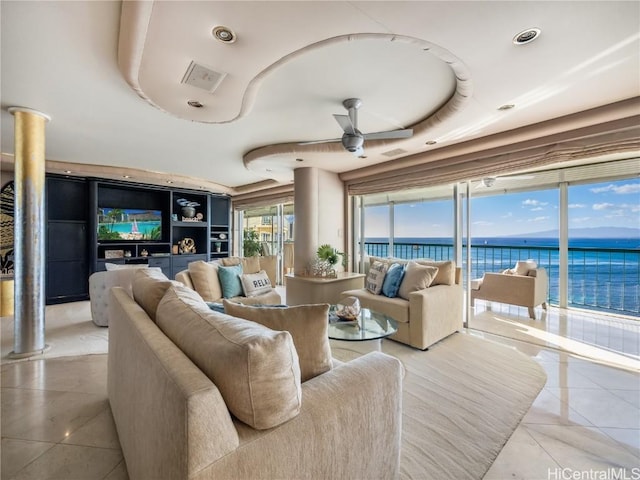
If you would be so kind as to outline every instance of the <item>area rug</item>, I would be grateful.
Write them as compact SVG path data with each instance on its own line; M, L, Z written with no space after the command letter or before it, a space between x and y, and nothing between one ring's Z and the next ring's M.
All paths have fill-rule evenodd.
M456 333L423 352L389 340L383 342L383 352L395 356L403 363L406 372L403 382L403 427L400 471L402 479L481 479L487 471L545 384L546 374L536 362L514 349L464 333ZM347 360L354 354L336 349L333 353L336 358Z

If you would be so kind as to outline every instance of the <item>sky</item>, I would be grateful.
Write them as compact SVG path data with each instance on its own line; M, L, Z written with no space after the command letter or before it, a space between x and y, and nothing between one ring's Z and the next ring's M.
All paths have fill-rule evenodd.
M496 237L526 234L558 229L559 189L551 189L532 192L503 194L472 199L471 206L471 234L475 237ZM568 199L569 207L569 228L622 227L640 229L640 181L633 178L621 181L570 186ZM448 200L408 204L396 204L394 216L395 222L395 237L453 237L453 202ZM389 206L367 207L365 215L365 237L389 237Z

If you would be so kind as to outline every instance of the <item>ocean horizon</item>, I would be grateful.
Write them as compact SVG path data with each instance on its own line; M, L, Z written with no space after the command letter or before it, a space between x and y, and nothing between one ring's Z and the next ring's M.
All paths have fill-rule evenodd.
M550 237L502 236L504 237L472 237L471 242L472 247L485 245L492 246L537 247L543 247L558 248L559 244L559 239ZM591 238L569 237L569 247L582 248L611 249L625 249L640 250L640 238ZM393 243L422 244L453 245L453 239L450 237L395 237ZM389 243L389 237L365 237L365 243Z

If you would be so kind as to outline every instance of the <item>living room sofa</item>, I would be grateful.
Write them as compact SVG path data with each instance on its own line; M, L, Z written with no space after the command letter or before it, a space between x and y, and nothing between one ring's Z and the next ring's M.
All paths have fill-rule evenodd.
M300 383L301 364L289 332L272 330L257 323L210 310L197 293L158 274L141 272L134 277L133 298L120 287L112 288L109 306L108 396L129 476L133 479L299 479L396 478L399 470L401 431L402 366L398 360L377 351L344 364L333 360L331 369ZM253 426L246 424L265 416L270 423ZM257 413L244 417L244 406L254 409ZM285 409L286 417L280 418L280 410L292 404L295 410ZM262 353L277 341L277 351ZM328 305L319 305L326 317ZM274 388L280 384L286 395ZM245 381L255 382L246 389ZM266 310L285 310L262 307Z
M232 266L241 265L244 274L258 274L261 270L265 272L272 286L276 284L277 256L256 256L254 257L228 257L208 262L199 261L190 263L187 270L183 270L176 274L175 279L199 293L205 301L220 303L223 297L223 291L218 274L218 267L223 266ZM231 300L245 304L277 305L282 303L281 297L273 286L264 293L252 296L242 295L231 297Z
M391 298L381 294L375 294L365 288L341 292L342 297L355 297L359 299L361 306L385 314L398 322L398 332L389 338L422 350L463 328L463 290L461 284L461 269L456 267L454 262L436 262L424 260L419 260L415 262L421 265L439 267L438 277L434 280L435 284L423 289L410 293L408 300L397 296ZM370 266L376 261L390 265L396 263L406 265L410 260L387 258L369 257Z

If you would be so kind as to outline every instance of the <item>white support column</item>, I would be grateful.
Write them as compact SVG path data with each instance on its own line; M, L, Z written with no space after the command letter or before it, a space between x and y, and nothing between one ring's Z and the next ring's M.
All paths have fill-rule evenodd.
M566 308L568 304L568 259L568 195L568 182L561 182L559 185L559 193L560 197L559 202L559 307Z

